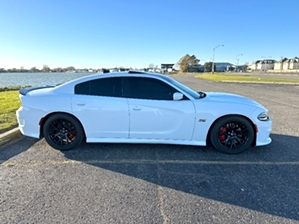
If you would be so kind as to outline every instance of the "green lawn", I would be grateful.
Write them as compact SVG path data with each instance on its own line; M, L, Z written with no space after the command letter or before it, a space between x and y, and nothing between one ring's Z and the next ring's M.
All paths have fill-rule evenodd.
M19 98L19 94L18 90L11 90L7 91L1 91L0 94L0 133L2 133L17 126L16 111L20 106L21 104Z
M245 75L235 75L224 73L213 73L215 74L207 73L203 73L205 74L200 74L195 77L197 78L218 82L245 82L264 83L298 83L299 85L299 80L295 80L282 78L260 77Z

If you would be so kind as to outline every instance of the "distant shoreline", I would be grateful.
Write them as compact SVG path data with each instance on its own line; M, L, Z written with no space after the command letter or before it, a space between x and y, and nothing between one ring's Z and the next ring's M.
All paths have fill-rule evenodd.
M0 89L15 89L26 86L30 86L51 85L55 85L63 83L71 80L77 78L90 75L95 73L90 73L60 72L51 72L47 73L41 72L34 72L30 73L0 73Z

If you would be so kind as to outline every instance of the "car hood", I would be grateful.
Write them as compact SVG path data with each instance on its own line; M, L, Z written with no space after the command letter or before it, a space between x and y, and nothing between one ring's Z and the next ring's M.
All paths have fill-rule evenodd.
M217 92L205 92L206 94L206 98L208 101L220 103L226 103L241 104L253 106L265 108L262 105L255 101L246 97L234 94Z

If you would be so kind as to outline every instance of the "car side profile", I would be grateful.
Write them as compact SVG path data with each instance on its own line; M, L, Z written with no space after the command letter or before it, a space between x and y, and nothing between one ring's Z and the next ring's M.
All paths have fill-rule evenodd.
M88 143L102 143L106 142L121 143L150 143L192 145L205 146L210 143L220 152L231 153L239 153L253 146L268 145L271 141L270 135L272 122L263 106L253 100L237 95L227 93L203 92L197 92L168 76L159 74L134 71L127 72L98 74L82 77L57 86L32 87L20 89L20 98L22 105L16 112L20 130L24 135L36 138L44 137L48 144L59 150L69 150L79 146L84 140Z

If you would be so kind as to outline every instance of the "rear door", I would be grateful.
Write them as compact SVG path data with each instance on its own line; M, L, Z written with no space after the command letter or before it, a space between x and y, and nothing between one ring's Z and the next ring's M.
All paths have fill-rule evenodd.
M129 134L129 118L128 103L127 99L122 97L121 77L110 77L108 78L103 78L82 83L75 86L75 94L72 99L72 106L74 115L80 120L83 125L86 135L88 141L94 141L93 138L128 138Z

